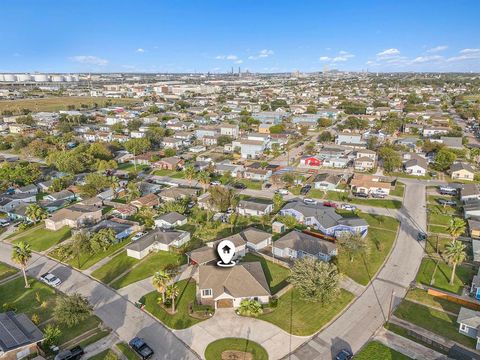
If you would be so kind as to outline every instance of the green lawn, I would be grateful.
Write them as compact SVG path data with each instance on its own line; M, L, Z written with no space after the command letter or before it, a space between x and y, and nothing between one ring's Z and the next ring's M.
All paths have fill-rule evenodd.
M128 344L121 342L122 343L117 343L116 346L121 352L128 360L137 360L139 359L135 352L130 348Z
M17 273L18 271L17 269L6 264L0 262L0 280L2 280L11 276Z
M347 202L353 204L369 206L380 207L392 209L397 209L401 208L402 204L401 200L383 199L376 199L370 198L366 199L349 196L348 192L343 193L334 191L328 191L325 198L332 201L341 202Z
M355 281L363 285L367 285L370 280L383 264L395 241L396 233L399 223L395 218L384 216L360 213L360 217L364 218L368 222L370 226L367 237L367 247L364 253L354 256L353 261L350 261L350 257L340 248L337 259L340 271Z
M323 199L324 195L325 197L325 192L321 190L317 189L312 189L308 192L307 197L312 198L319 199Z
M458 314L462 305L448 301L448 300L433 296L428 294L429 293L425 290L417 288L411 288L406 295L406 299L419 302L431 307L437 308L438 310L442 310Z
M127 251L122 251L117 255L113 257L110 261L93 272L92 271L92 276L101 281L108 284L121 274L136 265L140 260L127 256Z
M158 299L162 295L155 291L148 294L142 298L142 302L144 302L146 310L153 315L163 323L170 328L177 329L185 329L201 321L202 320L191 317L188 313L189 304L195 301L196 293L196 285L194 281L183 280L177 283L179 290L179 295L176 301L176 310L175 314L168 313L163 307L158 304Z
M108 357L110 359L118 359L117 355L112 351L112 350L109 349L105 350L100 353L89 358L87 359L90 360L102 360L107 358Z
M262 268L266 277L268 283L272 294L274 294L287 285L288 285L287 279L290 274L290 270L284 267L267 260L260 256L255 255L251 253L247 253L243 260L243 261L250 262L257 261L261 262Z
M452 269L449 265L442 261L432 260L434 259L424 258L422 262L416 278L416 281L422 284L458 294L461 294L464 284L469 284L476 272L471 267L463 266L457 266L456 273L453 286L449 284Z
M323 304L316 302L311 302L301 299L296 289L291 289L279 298L277 307L271 312L259 316L259 319L267 321L294 335L304 336L311 335L317 332L347 306L353 300L354 295L345 290L341 290L338 299L327 304Z
M451 238L448 236L444 236L440 234L430 234L427 239L425 249L426 253L429 254L435 253L442 254L446 247L451 241Z
M153 276L156 271L165 268L166 265L171 264L181 265L186 263L186 258L184 255L163 251L159 251L149 255L145 258L135 267L129 272L119 279L118 279L111 284L112 288L118 289L143 279Z
M208 345L205 351L205 360L215 360L222 359L222 354L224 351L231 350L240 351L250 353L253 355L253 360L268 360L268 353L262 346L257 343L250 340L239 338L222 338L224 339L217 340L213 342Z
M404 300L397 308L394 313L397 317L410 322L439 335L460 343L471 348L474 348L476 340L463 335L458 332L458 325L456 321L457 316L453 316L441 311L430 308Z
M132 163L123 163L118 165L118 169L121 170L129 172L134 172L136 167L136 171L143 171L150 168L149 167L148 165L143 165L137 164L136 166Z
M354 357L355 360L406 360L410 359L410 358L388 347L377 341L371 341L358 352Z
M44 251L55 245L56 245L67 239L71 236L71 229L67 226L66 226L56 231L49 230L42 227L18 237L12 242L17 243L21 241L25 241L31 245L32 250L37 251Z
M390 191L390 195L394 196L403 197L405 189L405 185L402 183L397 181L395 185L395 188Z
M431 233L436 234L440 234L447 235L448 234L446 226L438 225L428 224L428 232Z
M157 170L154 170L152 174L158 176L171 176L175 174L176 172L175 170L161 169Z
M248 179L241 179L236 182L238 182L244 184L249 189L257 190L261 190L262 188L262 182Z

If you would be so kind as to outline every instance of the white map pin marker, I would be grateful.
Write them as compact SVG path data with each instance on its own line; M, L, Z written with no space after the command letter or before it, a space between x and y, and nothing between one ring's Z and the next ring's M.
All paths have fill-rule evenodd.
M235 263L232 259L235 253L235 245L229 240L224 240L219 243L217 247L217 251L221 259L222 260L217 262L217 265L223 267L231 267L235 265Z

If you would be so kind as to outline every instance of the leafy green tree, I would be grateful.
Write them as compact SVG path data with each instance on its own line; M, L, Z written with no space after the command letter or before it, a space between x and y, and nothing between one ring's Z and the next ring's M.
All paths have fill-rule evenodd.
M209 200L212 207L217 210L221 212L225 212L230 206L231 208L234 201L235 194L233 190L223 186L213 186L209 188L210 196Z
M292 173L288 172L281 177L281 179L284 183L287 188L289 188L293 185L295 181L295 177Z
M379 156L381 158L383 162L383 166L386 172L392 172L398 169L402 166L402 160L400 155L398 151L394 150L393 148L384 146L378 150Z
M434 165L433 166L436 170L440 171L444 171L446 170L453 164L457 157L457 155L453 152L447 149L443 148L442 149L438 151L435 157Z
M328 118L319 118L317 121L317 126L323 128L328 127L332 125L332 120Z
M274 194L273 198L274 212L278 212L282 207L284 202L283 196L281 194L277 193L275 194Z
M186 212L187 208L186 204L184 202L178 201L168 201L163 203L160 207L158 212L161 214L167 214L165 213L176 212L182 214Z
M81 322L85 320L92 315L93 311L93 307L89 304L87 299L79 294L75 293L71 295L60 296L57 299L56 305L54 309L54 314L55 320L70 327L77 325Z
M285 130L285 125L283 124L276 124L278 125L274 125L269 128L269 132L272 134L280 134L284 132Z
M57 325L47 324L43 330L43 334L44 338L43 343L45 347L45 348L49 348L54 345L56 345L62 333L60 329Z
M125 143L125 149L131 153L135 155L143 154L144 153L148 151L152 148L150 140L149 141L146 137L144 138L137 138L131 139L126 142Z
M81 265L80 262L82 254L91 252L90 233L84 230L76 231L73 236L69 247L72 253L77 259L77 265L80 269Z
M316 114L317 112L317 107L314 105L308 105L306 111L307 114Z
M131 181L130 181L127 186L127 191L126 198L129 202L138 198L141 196L141 193L139 189L137 184Z
M218 146L223 146L232 142L232 137L227 135L221 135L217 138L217 142Z
M190 186L193 179L194 180L196 176L196 171L194 167L190 165L189 165L184 168L184 176L185 178L189 183Z
M456 266L464 261L466 257L465 246L462 242L458 241L453 241L447 245L445 249L444 254L448 262L452 267L452 272L450 280L450 285L454 284L455 275L456 271Z
M245 299L241 301L240 306L238 309L238 311L241 315L246 316L257 317L263 313L263 310L261 305L259 301L253 300Z
M154 210L151 209L146 207L142 207L138 212L137 214L137 218L142 222L145 228L150 229L154 226L154 218L155 214Z
M35 224L39 221L45 219L47 216L47 212L43 208L38 205L34 203L35 204L30 204L25 210L25 215Z
M288 280L297 290L302 298L307 301L315 302L328 303L334 301L338 296L340 289L340 275L337 268L334 264L323 262L311 257L304 257L294 263L291 274Z
M138 119L131 119L127 124L127 129L130 131L138 131L140 127L141 127L143 123L142 120Z
M96 159L105 160L110 160L113 158L113 154L105 143L96 142L89 145L91 146L88 149L88 153Z
M11 260L17 264L21 267L24 279L25 284L25 288L29 288L30 286L27 279L26 270L29 261L32 257L32 252L30 244L24 241L19 241L18 243L14 244L12 249Z
M282 223L289 229L291 229L298 225L298 222L294 216L288 215L277 215L276 220Z
M349 254L350 262L353 262L355 256L365 252L367 245L366 239L362 235L359 231L355 233L346 233L341 236L337 237L337 242L341 248L346 252L344 253Z
M116 239L116 235L114 230L110 228L103 228L91 236L90 241L90 245L91 249L95 252L105 251L114 243Z
M202 186L204 191L205 191L210 182L210 175L208 172L201 170L203 171L198 172L196 177L198 181Z
M332 138L332 134L328 131L323 131L318 137L318 141L322 143L327 143L332 142L333 136Z

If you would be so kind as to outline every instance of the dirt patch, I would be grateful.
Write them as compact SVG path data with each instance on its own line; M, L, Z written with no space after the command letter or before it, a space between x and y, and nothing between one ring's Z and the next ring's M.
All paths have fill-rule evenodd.
M221 353L221 360L254 360L253 354L248 352L239 351L233 350L228 350Z

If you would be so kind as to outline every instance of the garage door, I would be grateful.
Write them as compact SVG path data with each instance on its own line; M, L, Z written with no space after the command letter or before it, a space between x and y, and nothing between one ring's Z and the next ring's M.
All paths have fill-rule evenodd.
M217 301L217 308L229 308L233 307L233 299L222 299Z

